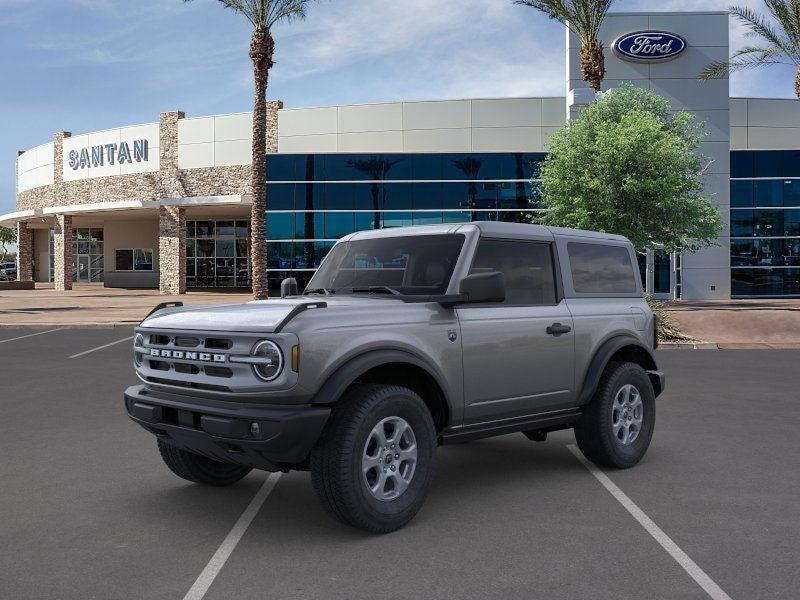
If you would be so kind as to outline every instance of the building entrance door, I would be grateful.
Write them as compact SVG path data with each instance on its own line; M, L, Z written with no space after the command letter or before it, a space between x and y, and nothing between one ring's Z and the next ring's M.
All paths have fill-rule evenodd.
M90 257L87 255L79 255L77 258L77 273L76 278L78 282L87 282L87 283L91 281L89 263L90 265Z

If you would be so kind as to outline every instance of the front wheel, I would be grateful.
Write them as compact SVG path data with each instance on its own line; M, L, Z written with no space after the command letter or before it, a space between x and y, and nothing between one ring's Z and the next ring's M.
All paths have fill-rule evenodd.
M599 465L617 468L630 468L641 460L650 445L655 423L655 397L650 379L642 367L634 363L615 363L608 364L602 376L596 392L574 430L578 446L586 458Z
M326 512L338 521L374 533L385 533L401 528L413 518L424 502L432 482L436 444L436 432L430 412L418 394L404 387L383 385L359 385L338 402L324 431L311 456L311 472L313 487Z
M157 443L160 454L164 462L172 472L182 478L191 482L215 486L227 486L236 483L248 474L252 469L246 466L213 460L187 451L167 443L159 439Z

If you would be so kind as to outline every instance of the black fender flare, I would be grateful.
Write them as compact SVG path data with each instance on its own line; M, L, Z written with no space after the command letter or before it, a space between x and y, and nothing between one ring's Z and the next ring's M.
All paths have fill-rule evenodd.
M579 404L583 405L588 403L594 395L603 373L612 356L621 349L630 346L637 348L645 358L643 367L647 372L653 386L656 398L661 392L663 384L663 376L658 372L655 358L651 349L635 337L628 335L615 335L601 344L595 353L585 375L579 397Z
M311 404L331 404L339 400L346 390L359 376L373 368L392 363L404 363L413 365L425 371L436 383L440 389L446 403L450 406L446 385L442 385L442 379L429 363L420 357L408 351L396 349L379 349L365 352L349 359L332 373L318 390L311 400Z

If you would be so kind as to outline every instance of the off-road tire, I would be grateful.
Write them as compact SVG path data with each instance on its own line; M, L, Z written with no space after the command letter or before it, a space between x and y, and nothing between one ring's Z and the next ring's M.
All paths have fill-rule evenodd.
M655 398L652 384L647 374L639 364L625 362L612 362L606 367L593 397L574 429L577 444L584 456L591 461L601 466L624 469L636 465L642 458L650 445L655 423ZM612 414L614 399L621 388L626 385L633 385L640 393L643 406L643 422L637 438L629 445L623 445L614 435L612 425Z
M237 482L247 475L252 469L249 467L232 463L218 461L178 448L159 439L157 443L160 454L164 462L174 474L191 482L215 486L228 486Z
M403 527L414 517L424 502L433 481L436 444L436 430L429 410L419 395L407 388L391 385L362 384L353 388L336 404L319 440L311 454L311 476L314 489L325 511L335 520L372 533L387 533ZM417 460L415 470L407 489L398 497L392 500L378 500L370 493L362 471L362 455L371 431L382 420L389 417L400 417L410 425L416 438Z

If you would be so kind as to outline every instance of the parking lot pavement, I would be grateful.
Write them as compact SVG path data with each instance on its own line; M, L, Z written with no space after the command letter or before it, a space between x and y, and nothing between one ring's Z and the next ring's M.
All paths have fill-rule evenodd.
M519 434L439 449L436 483L426 505L409 527L388 536L371 536L329 521L315 500L307 472L282 475L206 593L208 599L237 598L706 598L710 597L569 451L573 434L561 431L542 443L532 443ZM31 330L0 331L1 396L0 529L0 596L12 598L183 598L261 486L266 474L254 473L232 488L212 489L188 484L173 476L160 461L151 436L128 421L120 398L123 387L136 382L130 363L130 329L65 330L24 338ZM800 536L800 451L797 365L800 351L759 351L667 351L658 356L668 376L668 390L659 401L656 434L647 458L634 469L605 474L732 599L797 598L797 541Z

